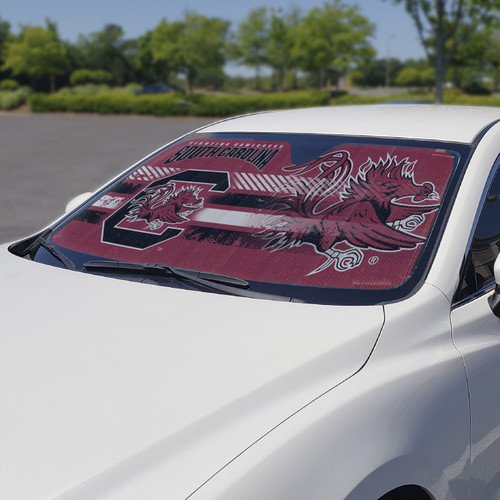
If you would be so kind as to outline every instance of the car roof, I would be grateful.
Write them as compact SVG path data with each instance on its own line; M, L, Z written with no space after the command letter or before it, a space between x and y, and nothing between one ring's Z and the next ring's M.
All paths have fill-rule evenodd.
M232 132L305 133L381 137L406 138L471 143L480 132L500 119L500 108L482 107L409 104L384 105L336 106L280 111L263 112L221 121L202 129L199 133Z

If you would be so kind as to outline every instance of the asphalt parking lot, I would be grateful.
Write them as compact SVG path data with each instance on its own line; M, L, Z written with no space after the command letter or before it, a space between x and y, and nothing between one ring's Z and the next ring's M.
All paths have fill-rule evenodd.
M0 113L0 244L31 234L47 225L64 211L67 202L78 194L94 190L102 184L162 145L189 131L212 121L208 119L186 117L178 118L157 118L153 117L10 113Z

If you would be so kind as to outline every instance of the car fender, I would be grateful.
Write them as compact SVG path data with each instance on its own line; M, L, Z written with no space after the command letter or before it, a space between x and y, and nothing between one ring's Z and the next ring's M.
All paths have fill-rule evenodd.
M442 293L433 286L425 285L418 294L401 303L386 306L386 324L371 358L360 372L300 410L244 451L195 492L192 499L244 500L253 498L294 499L337 499L362 500L379 498L396 487L407 484L416 484L431 492L436 498L464 500L468 498L469 452L469 416L468 397L463 363L450 338L449 303ZM414 328L425 331L424 335L411 335Z

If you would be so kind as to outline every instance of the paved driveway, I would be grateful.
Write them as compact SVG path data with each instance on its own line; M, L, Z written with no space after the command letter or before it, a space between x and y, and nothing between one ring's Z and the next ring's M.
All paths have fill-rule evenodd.
M48 224L62 213L68 201L80 193L93 190L157 148L186 132L212 121L208 119L183 117L179 118L132 117L112 116L47 114L11 113L0 113L0 243L11 241L30 234Z

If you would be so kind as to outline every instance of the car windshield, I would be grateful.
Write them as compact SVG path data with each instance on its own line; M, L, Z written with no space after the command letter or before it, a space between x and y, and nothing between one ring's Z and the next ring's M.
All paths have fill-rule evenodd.
M157 152L129 171L56 227L48 239L83 269L83 262L93 259L162 264L179 268L232 276L250 282L252 289L318 303L377 303L396 299L409 293L424 275L457 182L455 173L468 156L468 146L425 142L298 134L198 134L188 136Z

